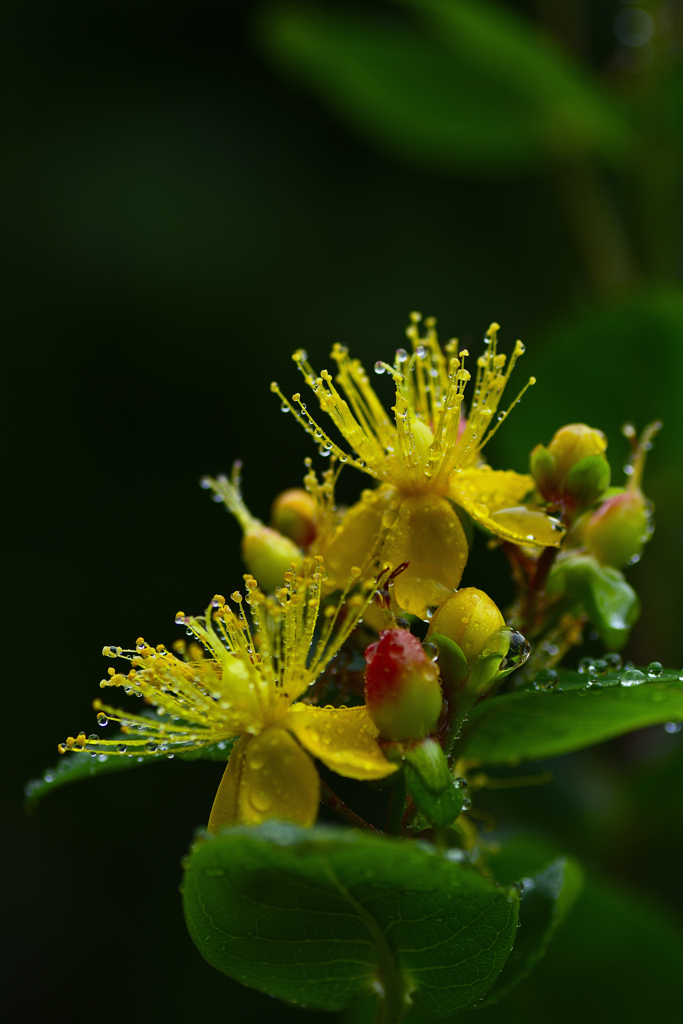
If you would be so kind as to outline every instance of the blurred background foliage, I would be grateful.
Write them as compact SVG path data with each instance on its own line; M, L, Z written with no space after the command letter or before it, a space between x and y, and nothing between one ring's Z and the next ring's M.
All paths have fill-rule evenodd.
M81 728L91 732L103 643L172 642L176 608L199 611L213 594L238 585L238 527L196 487L199 476L243 459L245 497L263 518L275 493L300 481L308 444L267 389L273 377L289 392L299 385L288 353L301 344L321 367L334 340L344 342L369 365L401 344L409 309L437 315L445 338L455 334L475 352L490 320L499 320L508 350L518 336L528 345L517 382L532 373L539 381L489 447L492 464L525 470L530 449L567 421L585 421L608 432L615 482L628 453L621 422L665 420L646 473L646 490L656 503L656 535L629 576L645 607L627 653L635 661L681 666L681 474L683 354L682 230L683 76L681 7L672 0L399 0L395 2L217 3L9 0L2 14L6 52L5 189L8 453L16 520L7 536L12 630L7 669L10 768L4 772L13 969L28 1015L58 1021L83 1008L105 1021L267 1013L292 1023L301 1013L240 989L204 965L185 934L178 897L179 863L194 825L205 822L221 769L217 764L164 764L59 792L28 821L20 813L20 784L54 760L57 741ZM656 728L557 762L551 785L480 798L504 829L516 821L582 858L591 883L540 967L505 1003L479 1012L481 1020L598 1021L610 1010L623 1021L677 1021L683 903L676 876L683 851L682 736ZM503 559L477 548L466 578L504 602L509 595ZM362 482L348 473L341 497L353 500Z

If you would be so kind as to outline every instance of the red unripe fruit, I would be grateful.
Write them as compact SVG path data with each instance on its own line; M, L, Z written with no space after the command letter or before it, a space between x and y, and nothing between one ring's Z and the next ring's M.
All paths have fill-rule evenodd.
M381 632L378 641L366 649L365 694L368 711L383 738L393 740L421 739L435 730L442 709L442 695L438 669L425 652L418 638L405 629L393 628Z

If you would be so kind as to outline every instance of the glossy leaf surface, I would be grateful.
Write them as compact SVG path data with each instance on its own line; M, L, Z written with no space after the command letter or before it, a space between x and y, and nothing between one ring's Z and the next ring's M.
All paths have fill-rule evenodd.
M53 768L47 769L41 778L30 780L25 787L26 800L25 805L27 810L33 810L40 800L57 788L93 777L130 770L146 764L158 763L164 760L164 756L158 754L136 755L98 755L94 757L89 753L66 753ZM208 760L227 762L233 741L223 741L198 750L191 751L185 754L176 754L177 759L185 761Z
M504 964L517 930L518 892L495 886L462 859L461 850L444 856L430 846L323 827L305 830L273 820L256 829L235 828L198 843L188 859L183 889L185 915L191 937L210 964L244 984L310 1008L340 1010L363 997L384 991L387 1002L397 1013L407 1000L428 1013L447 1015L478 1002L494 982Z
M613 672L600 677L566 671L559 671L557 685L549 689L536 689L532 686L478 703L470 710L467 734L463 736L462 753L484 764L510 764L565 754L650 725L683 720L683 679L680 672L653 667L652 672L647 669Z

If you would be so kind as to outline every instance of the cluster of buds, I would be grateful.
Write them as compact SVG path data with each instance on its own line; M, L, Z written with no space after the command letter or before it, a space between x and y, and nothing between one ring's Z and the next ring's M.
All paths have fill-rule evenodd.
M448 754L455 731L474 702L484 695L510 668L510 653L513 668L520 664L529 649L522 637L506 626L500 610L484 591L465 587L452 596L434 613L425 645L406 628L394 627L380 631L379 639L366 649L365 691L366 707L377 728L388 757L404 762L406 784L415 805L433 825L449 825L462 810L463 795L454 785Z
M569 534L548 575L546 590L557 611L573 611L574 618L585 616L609 648L617 649L623 646L638 615L640 606L637 596L619 570L639 559L644 545L652 533L652 506L640 488L646 454L661 423L648 426L639 440L631 424L623 429L632 446L632 457L626 469L627 481L625 487L610 487L610 470L605 455L606 439L602 432L583 424L573 424L558 430L547 448L539 444L531 454L531 468L537 488L544 498L560 509Z

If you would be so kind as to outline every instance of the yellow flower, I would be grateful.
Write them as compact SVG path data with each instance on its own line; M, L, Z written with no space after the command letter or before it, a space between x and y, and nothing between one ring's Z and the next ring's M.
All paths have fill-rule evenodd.
M344 708L316 707L296 702L318 678L355 627L368 601L359 594L349 596L347 587L336 606L327 606L319 616L323 575L321 560L307 559L300 571L287 573L284 586L272 597L266 597L251 576L245 576L252 629L243 608L245 601L239 591L231 595L237 610L230 609L221 595L215 597L204 618L190 618L179 612L176 621L186 625L198 642L190 643L188 660L181 660L161 646L154 649L139 638L136 652L105 646L104 655L129 658L132 668L127 675L111 672L100 686L117 686L142 698L157 711L157 716L132 715L95 701L99 723L118 722L126 736L124 741L80 734L59 745L60 754L70 749L121 755L185 752L237 737L210 815L209 828L214 831L233 823L257 824L274 816L310 827L317 817L321 785L310 754L341 775L363 780L384 778L397 768L386 760L376 741L377 730L364 707Z
M469 413L465 419L462 399L471 376L465 366L466 350L458 351L456 339L440 348L432 317L427 319L424 337L418 331L419 314L413 314L407 332L413 351L397 350L394 366L378 361L374 371L391 375L396 390L392 416L384 409L360 362L349 357L347 348L336 344L331 353L337 365L337 388L328 370L316 375L302 349L293 356L318 401L353 450L347 453L328 437L308 411L299 393L289 403L275 382L270 387L319 445L321 454L333 454L340 463L354 466L380 482L377 489L364 492L359 502L351 508L323 550L331 580L339 583L352 564L361 564L381 531L386 531L379 558L396 566L408 561L408 568L395 580L394 594L398 606L424 618L429 607L441 604L459 584L469 549L456 505L497 536L517 544L559 547L563 531L559 522L523 502L533 488L533 478L510 471L495 471L483 462L482 449L522 394L504 412L497 409L517 358L525 349L518 341L506 368L506 356L497 352L497 324L492 324L486 336L486 351L478 360Z

